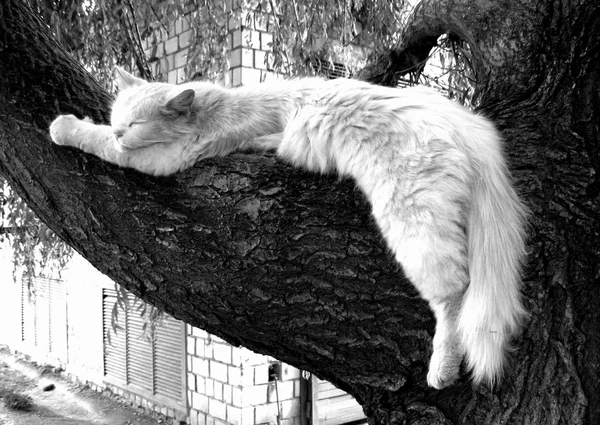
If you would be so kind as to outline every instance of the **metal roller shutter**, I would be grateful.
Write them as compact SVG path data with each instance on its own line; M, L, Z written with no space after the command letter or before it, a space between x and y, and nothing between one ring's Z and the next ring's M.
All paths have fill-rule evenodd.
M141 318L137 309L134 308L127 311L127 350L128 384L136 386L147 391L152 391L153 376L152 363L153 352L151 343L143 336L143 319ZM140 304L136 302L136 307Z
M165 320L164 325L157 328L156 335L154 342L154 390L155 394L167 397L176 400L183 400L184 394L183 382L182 381L184 362L184 353L182 343L184 339L184 327L182 323L170 317Z
M49 338L50 352L54 358L66 363L67 359L67 325L66 284L60 280L52 279L48 279L49 299L49 310L50 314L49 321Z
M46 353L50 352L50 312L49 289L49 284L48 279L34 278L33 286L34 290L34 296L32 297L34 301L35 319L35 347L39 349L42 352Z
M126 342L126 327L125 312L120 312L118 322L122 328L114 330L112 326L112 314L117 298L114 290L104 290L103 299L104 348L104 371L106 376L113 378L125 384L127 383Z
M26 278L23 278L21 288L22 318L21 316L22 324L22 341L29 346L35 346L35 308L34 295L29 291Z
M185 360L185 327L183 323L169 316L165 318L163 324L157 327L153 342L148 341L143 335L143 328L144 322L138 309L140 302L135 300L131 295L129 299L130 308L127 312L119 311L119 324L124 328L118 330L116 334L112 329L112 311L117 299L115 290L104 289L104 357L105 375L117 383L142 396L152 395L157 396L162 400L171 400L175 406L182 407L185 402L184 374Z
M46 356L46 361L57 361L67 363L67 337L66 288L65 283L59 280L37 277L31 278L31 292L28 286L29 278L24 277L21 284L21 333L22 341L30 348L35 348L36 354Z

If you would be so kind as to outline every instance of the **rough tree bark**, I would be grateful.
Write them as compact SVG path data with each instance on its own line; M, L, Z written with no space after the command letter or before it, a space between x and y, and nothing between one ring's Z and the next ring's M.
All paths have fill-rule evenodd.
M425 379L434 318L389 257L369 217L368 207L352 183L295 170L269 156L241 155L199 163L192 169L169 178L153 178L109 165L80 152L52 146L46 130L58 113L72 113L104 121L111 98L57 44L21 0L3 0L0 6L0 171L48 225L100 270L137 295L178 318L230 341L273 356L326 378L358 397L373 424L523 424L600 424L600 252L599 111L600 8L595 0L428 1L421 4L397 48L362 75L382 83L423 59L440 34L448 33L470 44L482 108L504 132L511 166L533 211L525 293L530 316L504 382L495 389L472 388L468 378L441 392L426 388Z

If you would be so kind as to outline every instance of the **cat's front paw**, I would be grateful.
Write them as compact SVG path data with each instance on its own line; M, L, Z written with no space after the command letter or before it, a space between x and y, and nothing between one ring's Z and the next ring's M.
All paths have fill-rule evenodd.
M54 120L50 126L50 134L52 139L55 144L73 146L78 127L81 121L73 115L61 115Z

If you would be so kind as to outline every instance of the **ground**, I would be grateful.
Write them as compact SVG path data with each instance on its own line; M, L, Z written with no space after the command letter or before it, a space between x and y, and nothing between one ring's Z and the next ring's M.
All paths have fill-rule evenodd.
M164 425L172 423L160 415L150 415L141 410L129 406L115 398L94 391L85 386L77 385L42 367L37 366L14 354L4 348L0 348L0 425L45 425L66 424L89 425ZM31 407L25 410L8 408L9 404L14 403L22 405L27 404L27 395L32 403ZM46 391L42 388L54 384L54 389Z

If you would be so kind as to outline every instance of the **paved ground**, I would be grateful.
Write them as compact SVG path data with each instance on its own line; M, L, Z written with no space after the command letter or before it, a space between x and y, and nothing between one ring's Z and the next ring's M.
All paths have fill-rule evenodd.
M111 397L105 396L86 387L74 384L52 373L42 373L43 369L25 361L12 354L7 349L0 349L0 425L109 425L166 425L172 423L159 415L148 415L141 410L133 408ZM11 394L19 394L31 397L32 407L28 410L15 410L7 407L7 403L11 401ZM54 390L44 392L43 387L49 384L54 384Z

